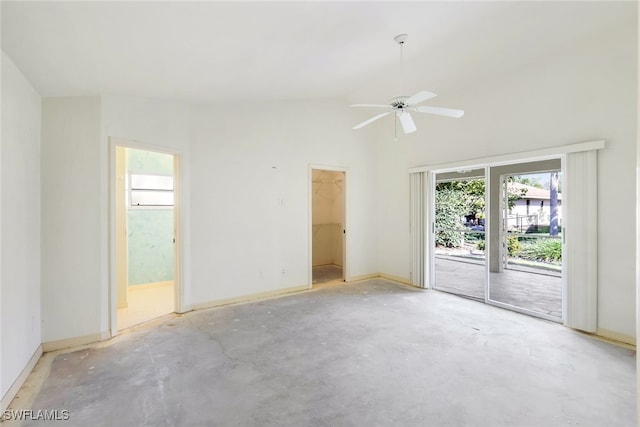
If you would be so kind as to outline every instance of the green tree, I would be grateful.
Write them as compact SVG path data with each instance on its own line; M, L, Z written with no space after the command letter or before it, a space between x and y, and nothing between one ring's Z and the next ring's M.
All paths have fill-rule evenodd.
M472 215L478 218L484 217L485 201L485 185L484 180L478 179L473 180L457 181L441 182L436 185L436 191L449 190L456 192L457 196L467 204L466 211L463 215Z
M449 188L444 188L436 191L436 200L435 218L438 229L436 233L436 245L448 247L460 247L463 242L463 234L457 231L463 227L461 223L461 218L468 213L468 207L466 194L460 190Z
M435 216L437 226L436 239L436 245L448 247L460 247L464 242L464 234L458 230L464 229L464 217L484 218L485 208L485 181L481 179L468 180L441 182L436 184L436 209ZM510 209L514 205L515 201L525 196L527 189L518 190L510 189L508 200ZM507 179L513 180L513 176Z
M475 180L455 181L442 182L436 184L436 192L447 189L459 192L459 197L464 199L468 204L467 215L473 216L477 218L484 218L485 206L485 181L482 179L473 179ZM516 189L510 186L508 198L509 208L512 209L516 201L525 197L527 193L527 189ZM514 176L510 176L506 179L510 182L518 182Z
M510 177L512 181L512 182L516 182L522 184L542 189L545 187L543 183L541 183L539 179L525 176L512 176L514 177Z

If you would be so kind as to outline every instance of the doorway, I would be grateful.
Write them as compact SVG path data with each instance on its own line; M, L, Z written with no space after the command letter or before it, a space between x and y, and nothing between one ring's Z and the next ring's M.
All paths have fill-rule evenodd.
M312 281L313 285L346 280L345 279L345 171L318 169L311 169L311 194L312 212L311 249Z
M442 170L433 172L433 188L432 283L434 289L477 300L557 322L563 322L563 275L562 271L564 246L562 169L560 157L544 160L494 165L488 164L465 170Z
M119 145L115 145L115 222L116 298L117 302L116 319L116 327L117 331L148 321L175 311L176 265L175 224L176 224L175 191L176 155Z

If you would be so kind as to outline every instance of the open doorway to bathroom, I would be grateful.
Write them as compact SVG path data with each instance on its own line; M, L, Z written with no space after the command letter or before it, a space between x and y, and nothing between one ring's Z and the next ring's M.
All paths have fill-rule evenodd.
M312 258L312 285L344 280L345 254L345 172L332 170L312 169Z
M117 313L117 330L119 331L173 312L175 305L175 221L174 172L175 156L163 153L123 146L115 146L115 217L116 239Z

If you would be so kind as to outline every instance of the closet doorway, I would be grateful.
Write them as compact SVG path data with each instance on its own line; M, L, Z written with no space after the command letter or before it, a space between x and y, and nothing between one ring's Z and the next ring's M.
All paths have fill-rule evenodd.
M312 285L341 281L345 281L345 189L346 173L342 170L315 169L311 169L311 201L312 205L311 214L312 223L311 238L311 247Z

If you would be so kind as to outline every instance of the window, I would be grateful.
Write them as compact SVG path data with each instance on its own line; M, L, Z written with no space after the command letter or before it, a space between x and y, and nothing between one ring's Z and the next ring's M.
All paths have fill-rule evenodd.
M164 175L155 175L129 174L130 193L129 202L131 208L148 207L172 207L174 204L173 177Z

